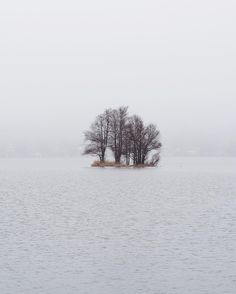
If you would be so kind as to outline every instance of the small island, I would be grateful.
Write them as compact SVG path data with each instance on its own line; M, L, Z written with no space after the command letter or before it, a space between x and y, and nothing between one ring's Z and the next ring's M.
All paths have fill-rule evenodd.
M89 130L84 133L86 144L83 154L96 156L99 160L94 161L92 165L94 167L117 167L121 168L128 167L156 167L160 159L160 153L161 145L159 137L160 137L160 133L155 124L151 124L145 125L141 117L135 114L135 115L130 116L128 112L128 107L123 106L116 109L107 109L101 114L97 116L95 120L91 125ZM106 160L106 156L108 152L113 156L114 160Z

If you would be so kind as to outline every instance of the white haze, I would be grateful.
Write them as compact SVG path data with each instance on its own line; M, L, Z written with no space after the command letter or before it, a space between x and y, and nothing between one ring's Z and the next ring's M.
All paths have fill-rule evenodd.
M5 1L0 4L0 102L0 156L56 154L78 155L83 141L83 131L88 128L95 116L106 108L124 105L130 106L130 112L140 114L148 122L155 122L161 131L164 151L169 154L194 155L236 155L235 85L236 69L236 36L235 1L204 0L196 1L136 1L132 0L120 1L27 1Z

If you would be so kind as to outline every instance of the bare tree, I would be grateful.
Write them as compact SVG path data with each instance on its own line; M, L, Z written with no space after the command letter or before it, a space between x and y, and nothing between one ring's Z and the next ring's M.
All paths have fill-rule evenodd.
M151 166L156 166L158 163L160 159L160 152L159 151L153 154L151 159L149 163Z
M126 164L126 165L130 165L131 155L132 151L131 140L131 135L130 137L131 131L131 126L129 122L127 122L124 129L124 134L123 147L122 154L124 157Z
M141 163L143 164L147 163L148 157L148 156L150 153L151 152L159 150L161 148L161 144L159 140L159 132L154 124L151 124L146 127L145 127L142 140L142 148L141 152L142 156L141 159ZM157 163L156 159L153 156L153 160Z
M129 118L129 132L130 140L131 152L131 156L134 165L141 164L141 160L142 154L141 155L142 147L142 141L144 130L144 124L142 120L139 116L135 115Z
M139 116L135 115L130 118L129 123L130 124L129 131L131 149L132 157L134 165L144 164L148 163L148 157L151 152L155 150L159 150L161 146L161 144L159 140L159 132L156 127L155 125L151 124L145 127L145 126L142 120Z
M108 146L109 135L110 129L111 115L111 111L108 109L102 114L98 116L93 124L91 125L90 130L85 132L85 139L88 143L85 148L84 153L85 154L90 154L95 155L99 157L100 162L104 162L105 158L106 150Z
M110 147L113 152L115 159L116 164L121 162L121 157L123 153L125 135L126 129L125 131L128 115L128 107L120 107L117 109L112 110L111 117L111 127L110 138L109 143L110 141Z

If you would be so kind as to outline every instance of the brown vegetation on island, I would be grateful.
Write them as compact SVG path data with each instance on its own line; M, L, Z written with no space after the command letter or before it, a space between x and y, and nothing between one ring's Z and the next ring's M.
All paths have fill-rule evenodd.
M159 161L161 144L159 140L159 132L154 124L145 125L142 119L138 115L128 116L128 107L120 107L117 109L106 109L103 114L98 115L93 124L91 125L90 130L85 132L85 139L87 143L84 152L85 155L89 154L97 156L99 160L94 162L91 166L98 167L139 167L156 166ZM106 153L109 148L114 156L114 161L106 161Z
M136 165L130 164L128 165L124 163L116 163L113 161L106 161L102 162L98 160L95 160L92 164L91 166L94 167L108 167L125 168L137 168L152 167L157 166L151 163L141 164Z

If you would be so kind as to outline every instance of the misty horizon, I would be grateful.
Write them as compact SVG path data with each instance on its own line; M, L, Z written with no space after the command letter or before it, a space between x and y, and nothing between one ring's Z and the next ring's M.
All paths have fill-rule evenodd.
M235 55L236 43L234 38L236 25L234 14L236 6L235 1L226 1L223 6L221 1L199 1L188 6L185 1L151 1L147 4L142 1L122 1L118 3L102 2L79 3L72 1L67 6L62 2L51 1L35 3L26 0L22 2L12 1L1 4L0 20L1 44L0 135L0 157L31 156L80 156L83 145L83 133L90 125L95 116L106 108L127 105L132 113L140 113L145 121L155 123L160 131L163 144L162 155L225 156L236 156L235 85L234 87L236 59Z

